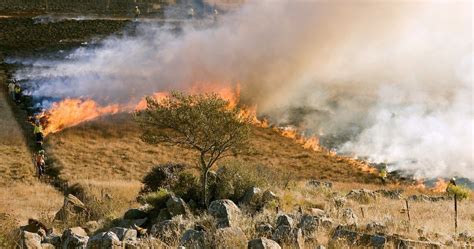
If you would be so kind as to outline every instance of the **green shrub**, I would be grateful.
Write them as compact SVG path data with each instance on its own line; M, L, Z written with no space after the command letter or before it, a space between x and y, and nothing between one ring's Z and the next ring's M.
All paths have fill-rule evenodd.
M243 197L246 191L252 187L260 187L260 188L268 186L267 177L265 177L262 169L261 168L245 165L241 161L233 161L227 162L217 170L217 175L216 182L214 188L214 199L230 199L235 202L239 202Z
M179 174L187 167L183 164L171 163L167 163L165 164L161 164L155 167L143 178L142 182L144 186L140 193L145 194L151 192L156 191L161 188L169 189L177 183Z
M178 175L178 179L177 182L170 187L170 190L185 201L188 202L192 200L196 203L199 203L199 201L202 195L201 196L201 191L199 181L195 176L189 173L183 172Z
M143 198L145 203L152 205L155 209L159 209L167 207L166 206L166 202L169 198L170 197L170 193L167 189L161 188L157 190L157 191L146 194Z
M453 196L456 195L458 199L458 200L469 199L472 193L470 189L464 186L460 185L457 186L453 185L449 185L447 189L448 194Z

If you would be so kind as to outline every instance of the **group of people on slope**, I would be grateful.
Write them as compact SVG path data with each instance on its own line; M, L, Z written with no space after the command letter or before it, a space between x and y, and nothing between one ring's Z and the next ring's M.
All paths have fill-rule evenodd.
M33 156L33 161L37 175L40 179L43 175L44 177L46 163L45 162L46 158L45 156L45 152L43 148L43 126L38 118L30 118L29 120L34 126L33 131L35 139L35 152ZM22 89L19 83L12 79L8 85L8 91L10 96L13 101L17 104L21 103L22 99Z

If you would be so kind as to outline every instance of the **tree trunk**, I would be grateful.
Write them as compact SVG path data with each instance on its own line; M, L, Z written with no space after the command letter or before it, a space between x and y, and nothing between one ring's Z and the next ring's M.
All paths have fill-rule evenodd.
M204 158L204 155L201 154L200 160L201 174L202 193L203 203L207 208L209 203L208 192L208 187L207 189L208 182L208 178L209 166L208 168Z

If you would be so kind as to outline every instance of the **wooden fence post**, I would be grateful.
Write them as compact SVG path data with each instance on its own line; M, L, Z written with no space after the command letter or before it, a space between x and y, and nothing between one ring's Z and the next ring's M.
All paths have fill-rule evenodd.
M409 206L408 199L405 199L407 213L409 224L411 220L410 214L410 211Z
M457 200L457 194L454 194L454 204L455 218L454 216L455 220L455 234L457 234L458 222L458 215Z

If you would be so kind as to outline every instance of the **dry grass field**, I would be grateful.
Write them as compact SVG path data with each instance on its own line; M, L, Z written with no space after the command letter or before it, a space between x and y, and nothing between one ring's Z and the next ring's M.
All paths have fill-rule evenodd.
M13 115L5 95L1 92L0 97L0 197L0 236L0 248L2 234L17 225L26 222L28 218L37 218L54 214L61 207L63 199L62 195L49 185L41 183L35 178L32 157L29 151L21 129ZM4 86L4 73L0 70L0 85Z
M46 140L48 152L62 168L61 173L62 177L69 180L89 179L100 180L140 180L151 167L161 163L172 162L179 162L194 165L196 156L193 151L177 147L161 145L148 145L140 140L140 130L129 114L123 114L112 117L108 117L79 125L48 136ZM374 182L376 177L372 174L363 172L346 159L330 155L324 152L316 152L302 147L290 139L282 136L270 128L253 128L248 151L237 155L225 158L221 162L231 159L239 159L250 165L257 165L270 168L275 171L290 174L297 179L306 179L310 178L325 179L343 182L356 182L361 183Z

